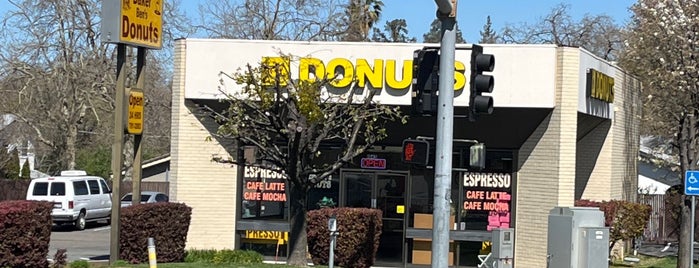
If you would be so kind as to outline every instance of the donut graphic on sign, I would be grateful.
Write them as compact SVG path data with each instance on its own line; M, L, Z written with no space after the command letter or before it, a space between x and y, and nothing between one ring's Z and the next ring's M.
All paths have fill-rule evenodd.
M158 0L155 1L155 6L154 13L159 16L161 15L161 11L159 9L161 6L160 1Z

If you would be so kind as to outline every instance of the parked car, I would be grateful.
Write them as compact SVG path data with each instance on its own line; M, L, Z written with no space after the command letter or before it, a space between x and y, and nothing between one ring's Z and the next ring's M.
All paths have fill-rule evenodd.
M111 191L106 182L103 178L95 176L88 176L86 172L81 170L68 170L60 172L60 176L33 179L30 183L27 191L26 200L33 200L47 201L55 203L51 214L53 222L59 225L69 223L74 225L75 229L80 230L85 229L87 222L106 220L109 224L111 213Z
M149 203L164 202L169 202L169 197L165 194L160 192L150 191L141 191L141 204ZM132 205L133 198L132 193L127 193L121 200L121 207L126 207Z

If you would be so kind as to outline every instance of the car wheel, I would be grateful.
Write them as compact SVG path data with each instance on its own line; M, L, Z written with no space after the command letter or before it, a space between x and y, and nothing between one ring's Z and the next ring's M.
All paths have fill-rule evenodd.
M86 226L85 214L84 212L80 212L77 219L75 220L74 225L76 230L84 230Z

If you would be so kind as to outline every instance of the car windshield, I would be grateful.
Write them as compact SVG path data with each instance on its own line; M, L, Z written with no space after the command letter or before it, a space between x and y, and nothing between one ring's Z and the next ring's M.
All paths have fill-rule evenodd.
M147 202L150 197L150 195L144 194L142 194L141 197L141 202ZM132 201L132 194L128 194L124 196L121 201Z

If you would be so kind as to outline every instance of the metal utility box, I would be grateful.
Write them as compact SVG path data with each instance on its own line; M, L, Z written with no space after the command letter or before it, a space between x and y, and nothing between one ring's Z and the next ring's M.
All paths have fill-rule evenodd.
M496 268L513 268L514 252L514 237L515 233L513 228L498 228L492 230L492 243L491 260L494 260Z
M607 267L608 263L609 253L608 249L609 245L609 229L605 227L602 228L598 227L584 227L580 229L580 236L581 240L580 247L580 267Z
M593 207L556 207L550 211L548 222L548 267L563 268L598 268L607 266L608 248L609 239L608 230L604 225L604 213L597 208ZM597 233L599 231L603 231L601 240ZM597 265L602 259L603 265ZM593 230L592 234L588 233Z

